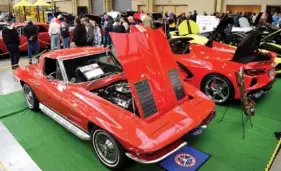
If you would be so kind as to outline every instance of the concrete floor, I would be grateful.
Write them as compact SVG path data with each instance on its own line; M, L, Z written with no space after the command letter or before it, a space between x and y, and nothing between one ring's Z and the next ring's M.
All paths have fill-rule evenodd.
M0 95L8 94L13 92L21 90L21 88L20 84L14 81L13 76L13 70L12 70L10 65L11 65L10 59L8 57L4 57L4 58L0 56ZM28 60L27 57L23 56L20 60L20 66L23 66L28 64Z

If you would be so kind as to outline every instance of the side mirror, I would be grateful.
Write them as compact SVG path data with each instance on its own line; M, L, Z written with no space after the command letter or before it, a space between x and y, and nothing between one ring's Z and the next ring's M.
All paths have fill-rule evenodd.
M50 73L47 77L47 80L51 80L50 81L55 79L54 74L55 76L56 72L54 72Z

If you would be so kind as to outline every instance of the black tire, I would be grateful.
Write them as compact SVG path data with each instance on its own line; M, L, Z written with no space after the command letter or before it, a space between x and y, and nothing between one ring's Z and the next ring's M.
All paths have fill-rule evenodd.
M128 159L125 154L125 150L119 142L112 136L109 133L102 129L96 128L98 129L93 129L91 132L92 141L94 150L96 155L103 164L107 167L112 170L123 170L125 167L128 160ZM106 143L102 146L106 146L106 144L110 144L105 148L110 148L111 144L113 146L117 153L116 154L116 161L111 161L111 163L105 159L104 155L102 154L101 153L100 149L101 147L97 145L98 141L101 136L106 137L107 137L110 142L111 143Z
M217 104L223 105L226 104L234 99L234 89L233 85L230 80L223 76L218 74L214 74L206 77L204 79L201 84L201 91L203 92L209 97ZM208 86L213 80L217 80L222 84L217 88L213 88L215 89L211 88L210 92L208 91L207 84ZM217 91L219 92L212 94L211 93L212 91ZM218 95L222 100L216 99ZM223 98L221 97L225 96L227 97ZM216 94L215 98L214 95L214 94ZM220 90L219 91L218 90L219 88ZM222 95L224 96L220 96L220 95ZM221 89L220 88L223 88Z
M31 88L28 84L24 83L23 86L23 91L26 103L29 109L33 110L35 111L39 109L39 102L36 96ZM30 100L31 99L33 100Z

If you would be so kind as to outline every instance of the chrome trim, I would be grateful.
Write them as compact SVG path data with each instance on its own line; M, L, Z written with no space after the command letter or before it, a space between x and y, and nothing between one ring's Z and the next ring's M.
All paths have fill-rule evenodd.
M39 106L39 107L41 110L43 112L58 123L78 137L83 140L90 141L88 140L92 140L91 139L90 135L72 123L65 118L63 117L59 114L53 111L46 106L40 103Z
M181 144L176 148L165 155L159 158L154 160L148 161L141 159L136 158L135 156L130 153L126 152L128 153L125 153L127 157L137 162L144 164L149 164L156 163L164 159L172 154L178 150L188 144L186 143L188 142L184 142Z
M68 79L65 68L63 64L63 59L62 61L59 57L58 62L63 78L64 81L67 85L68 83Z

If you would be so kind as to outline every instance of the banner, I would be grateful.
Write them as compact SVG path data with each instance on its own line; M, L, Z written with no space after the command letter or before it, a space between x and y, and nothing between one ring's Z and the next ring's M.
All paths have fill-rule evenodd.
M182 148L159 163L159 166L163 168L168 171L195 171L199 169L207 160L207 159L211 156L207 154L197 150L197 149L190 147L187 146Z

